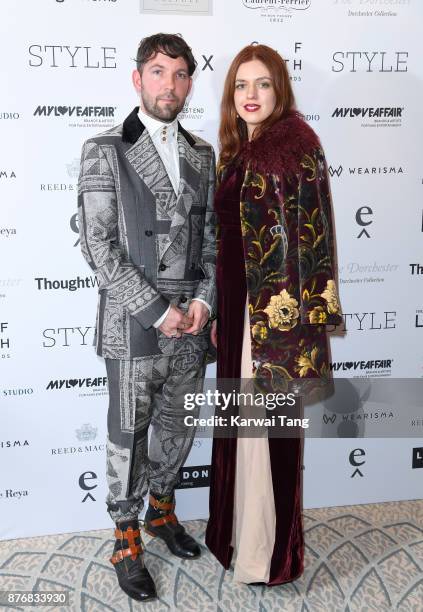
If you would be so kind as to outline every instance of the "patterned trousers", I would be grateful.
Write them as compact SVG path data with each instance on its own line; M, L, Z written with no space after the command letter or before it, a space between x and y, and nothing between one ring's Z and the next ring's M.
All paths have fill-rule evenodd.
M179 470L184 464L191 448L196 428L184 425L184 417L197 412L184 409L184 394L201 392L205 369L205 353L192 343L190 352L182 351L170 356L162 355L125 360L105 359L109 385L108 431L107 450L107 479L109 490L106 502L109 514L115 522L137 518L143 507L143 500L148 490L165 495L172 493L179 480ZM149 429L151 434L148 442Z

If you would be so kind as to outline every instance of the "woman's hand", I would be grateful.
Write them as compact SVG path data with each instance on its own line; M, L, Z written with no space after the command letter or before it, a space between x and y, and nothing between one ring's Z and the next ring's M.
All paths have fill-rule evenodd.
M217 348L217 320L214 320L211 327L210 334L211 341L214 347Z

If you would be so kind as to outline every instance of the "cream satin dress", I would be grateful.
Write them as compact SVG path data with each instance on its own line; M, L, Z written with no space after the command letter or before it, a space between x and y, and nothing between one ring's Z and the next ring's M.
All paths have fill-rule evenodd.
M268 582L275 539L275 529L276 519L268 440L267 436L260 438L237 437L237 446L234 507L232 537L232 545L234 549L234 579L243 583L262 582ZM251 354L251 345L248 306L248 299L245 308L241 368L241 379L251 380L253 368Z

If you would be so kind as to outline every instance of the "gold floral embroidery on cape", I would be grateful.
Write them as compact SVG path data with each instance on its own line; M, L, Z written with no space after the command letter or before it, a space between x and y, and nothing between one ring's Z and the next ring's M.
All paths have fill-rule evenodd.
M317 173L317 169L315 160L311 156L306 154L303 158L301 165L304 169L306 169L310 171L310 176L309 176L305 179L310 182L310 181L314 181L316 178Z
M253 325L251 332L253 337L256 342L261 343L265 341L267 339L268 335L268 329L263 321L258 321L257 323Z
M327 303L327 309L330 314L338 314L340 311L340 306L335 283L333 280L328 280L325 290L323 291L321 295Z
M267 187L265 178L262 174L256 173L249 171L247 174L246 180L244 184L245 187L255 187L259 189L259 194L254 196L255 199L259 199L263 197L266 191L266 187Z
M304 350L296 359L297 365L296 369L298 372L300 377L306 376L310 369L314 371L314 372L318 373L317 363L316 362L318 354L318 349L315 345L311 351Z
M313 308L313 310L309 312L309 322L312 324L325 324L327 320L327 314L324 310L322 306L317 306Z
M298 303L296 299L290 296L286 289L284 289L277 295L271 297L268 305L264 310L269 318L269 327L275 329L275 328L281 331L289 331L296 325L299 316Z

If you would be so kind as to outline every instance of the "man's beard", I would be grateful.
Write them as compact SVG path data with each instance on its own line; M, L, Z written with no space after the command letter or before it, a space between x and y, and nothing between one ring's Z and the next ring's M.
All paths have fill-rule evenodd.
M154 99L148 96L145 92L141 91L141 97L145 111L149 115L161 121L168 122L172 122L182 110L184 105L184 101L182 102L175 97L169 101L172 105L163 104L163 98L161 102L156 98ZM177 106L174 106L175 102Z

